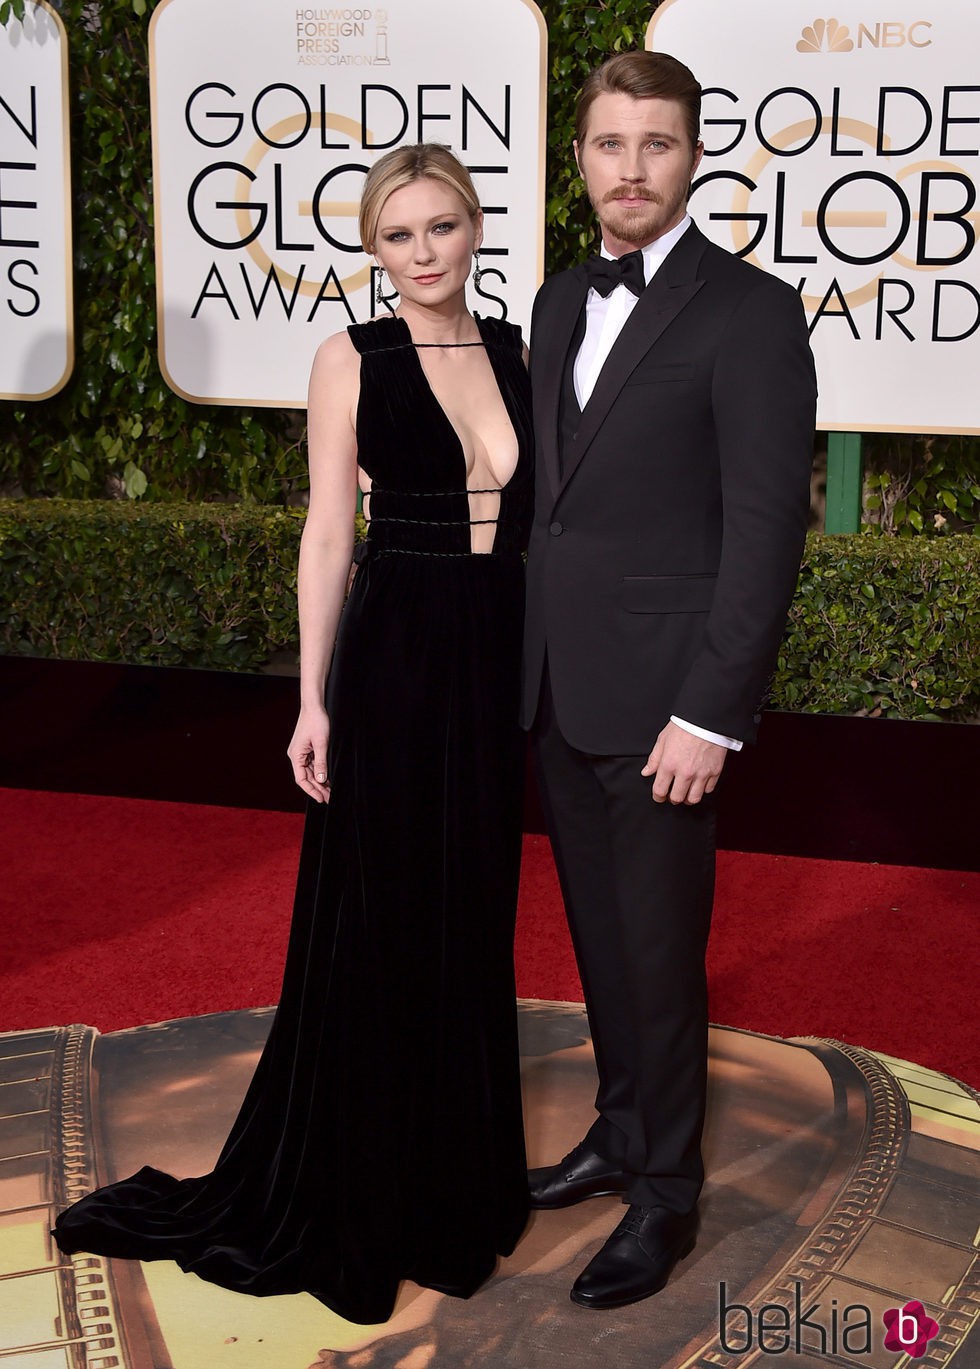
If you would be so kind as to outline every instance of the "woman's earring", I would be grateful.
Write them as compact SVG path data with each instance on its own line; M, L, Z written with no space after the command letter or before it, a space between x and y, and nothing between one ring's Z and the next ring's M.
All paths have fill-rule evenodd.
M479 253L479 249L474 251L474 268L472 277L475 288L479 289L484 272L480 266Z
M375 296L376 302L378 305L385 303L383 288L384 268L378 265L377 270L377 283Z

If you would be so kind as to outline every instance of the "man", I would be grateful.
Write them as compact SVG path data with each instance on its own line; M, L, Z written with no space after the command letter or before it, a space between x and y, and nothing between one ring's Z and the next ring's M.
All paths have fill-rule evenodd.
M633 52L612 57L588 78L578 103L575 156L601 228L602 256L546 281L535 302L530 348L538 467L535 520L529 556L523 723L532 730L539 781L588 1008L598 1071L597 1118L583 1142L559 1163L530 1172L532 1203L548 1209L602 1194L622 1194L629 1212L572 1287L572 1301L591 1308L619 1307L656 1293L696 1241L706 1074L707 1008L704 960L713 891L716 785L729 751L752 739L795 583L806 525L815 410L815 379L802 306L793 288L709 243L686 214L689 185L701 159L699 85L685 65L664 54Z

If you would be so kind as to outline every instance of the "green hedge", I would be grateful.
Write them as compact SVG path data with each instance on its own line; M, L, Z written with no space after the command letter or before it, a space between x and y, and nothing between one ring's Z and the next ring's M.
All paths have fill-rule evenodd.
M936 539L898 539L866 534L851 536L810 536L772 687L770 707L810 712L860 714L898 718L971 721L980 717L980 540L965 534Z
M303 513L253 505L149 504L54 501L0 501L0 651L10 654L257 670L276 653L296 649L295 570ZM771 706L803 711L959 720L980 715L980 541L967 535L909 541L870 535L842 537L811 536L772 688Z
M253 671L297 638L295 573L303 513L254 505L162 504L56 500L0 501L0 653Z

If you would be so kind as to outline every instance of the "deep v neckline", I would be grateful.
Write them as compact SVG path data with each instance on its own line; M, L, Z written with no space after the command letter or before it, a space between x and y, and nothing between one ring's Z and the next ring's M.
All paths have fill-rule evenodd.
M517 455L513 469L507 480L489 490L469 486L465 446L458 430L435 391L422 363L417 344L412 337L407 321L397 316L395 320L402 328L423 382L435 408L442 418L455 441L459 455L464 479L462 493L502 493L513 480L521 461L521 442L514 419L507 404L505 387L501 379L492 349L482 326L483 321L479 315L474 315L478 330L517 450Z

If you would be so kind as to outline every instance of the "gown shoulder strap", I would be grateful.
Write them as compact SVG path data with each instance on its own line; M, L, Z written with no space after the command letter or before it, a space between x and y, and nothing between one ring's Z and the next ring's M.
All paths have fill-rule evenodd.
M366 323L349 325L347 331L356 350L362 355L373 352L389 351L413 346L409 327L403 319L393 316L382 316ZM478 324L480 335L486 345L499 347L505 350L520 353L522 344L520 327L500 319L479 317Z
M381 316L366 323L348 325L347 331L352 343L359 354L388 350L412 345L410 331L404 320L393 316Z
M522 345L522 338L520 326L498 318L490 318L478 317L478 325L482 337L488 345L495 345L504 349L520 353Z

